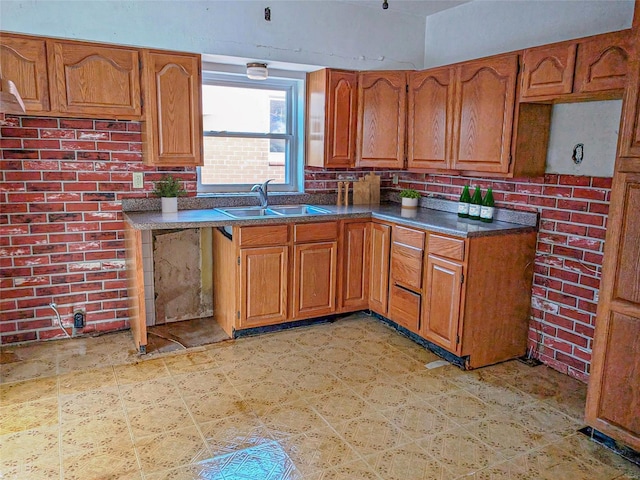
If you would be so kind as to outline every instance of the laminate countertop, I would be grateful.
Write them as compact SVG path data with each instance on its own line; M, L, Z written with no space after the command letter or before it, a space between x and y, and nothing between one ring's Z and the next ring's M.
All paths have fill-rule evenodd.
M427 208L403 209L397 202L377 205L352 205L348 206L322 205L316 206L329 212L325 214L292 215L233 218L216 209L200 209L180 210L176 213L164 214L158 211L124 211L124 220L135 230L153 230L258 225L290 223L305 223L357 218L387 221L463 238L496 235L518 232L534 231L537 219L536 213L527 212L513 212L512 218L519 223L514 223L498 220L488 223L458 217L457 213Z

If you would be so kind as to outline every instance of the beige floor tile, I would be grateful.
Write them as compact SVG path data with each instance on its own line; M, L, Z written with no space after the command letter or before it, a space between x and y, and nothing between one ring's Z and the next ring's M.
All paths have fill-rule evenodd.
M166 367L163 359L159 358L158 359L148 360L133 364L115 366L114 368L117 379L119 385L126 385L165 377L169 376L169 372Z
M329 393L344 389L349 382L343 382L331 373L325 372L311 371L301 373L294 377L286 379L291 386L295 389L300 397L307 397L314 396L325 393Z
M173 378L161 378L133 384L125 385L119 387L121 398L126 409L133 409L142 406L150 406L155 405L169 399L174 399L180 397L180 392Z
M39 378L55 376L57 373L57 363L55 359L39 358L40 359L28 360L4 364L0 364L0 383L6 383L17 382Z
M452 472L448 471L443 464L438 461L428 454L414 443L410 443L405 445L387 450L374 455L365 457L365 461L378 473L380 477L386 480L447 480L455 477Z
M389 377L385 377L371 382L351 385L351 388L376 409L381 410L392 408L396 408L411 402L414 398L410 391Z
M377 367L374 363L366 361L365 359L356 359L342 365L335 371L335 375L342 380L349 384L359 384L365 382L370 382L383 377L384 375Z
M276 370L268 363L258 358L255 358L244 363L240 366L234 367L223 367L223 371L228 379L234 386L251 383L258 383L269 379L277 374Z
M577 430L584 425L576 421L572 418L553 408L544 402L537 402L522 407L510 414L514 420L533 432L544 436L549 439L549 443L558 441L562 438L575 434Z
M124 445L131 446L131 437L124 413L124 411L118 414L113 413L100 415L72 422L61 424L61 436L62 444L61 448L63 458L74 456L81 452L92 450L110 451L112 449L117 451Z
M195 372L177 375L170 382L176 386L182 396L204 395L211 391L230 390L234 390L233 386L229 381L221 369L213 369L200 372Z
M385 374L392 376L402 375L407 373L418 374L425 370L424 363L409 357L400 352L399 352L394 355L389 357L379 357L374 362L375 367Z
M356 359L357 354L347 346L348 344L333 344L317 348L308 352L307 355L313 358L317 362L321 362L324 366L330 368L332 372L334 367L339 367Z
M146 436L159 434L182 428L195 426L194 422L182 398L168 397L150 405L143 405L137 408L127 408L127 416L132 434L136 440Z
M319 325L318 328L312 327L308 327L300 328L294 338L295 343L302 349L306 351L310 349L331 345L334 341L331 331L330 325Z
M166 366L170 373L174 375L185 373L196 372L218 368L218 363L205 351L196 351L192 352L180 352L171 356L163 357Z
M59 431L57 425L47 427L43 427L0 436L0 471L6 479L18 478L27 479L49 479L59 478L60 474L59 441Z
M20 403L52 397L57 397L58 393L58 377L50 377L5 384L0 384L0 406L6 406L15 403Z
M481 419L488 419L498 414L499 410L495 407L491 406L474 396L463 390L456 390L434 398L430 399L430 404L441 412L449 417L460 425L466 425L477 421Z
M262 410L257 412L261 420L269 430L269 434L278 440L284 438L293 436L321 428L325 428L327 425L326 421L310 406L302 400L297 400Z
M462 427L426 437L416 442L420 447L432 457L440 462L453 474L454 478L461 475L466 475L506 460L497 451L475 437Z
M59 399L60 405L60 423L63 424L93 417L111 414L122 414L123 410L123 406L120 398L120 394L117 386L110 386L93 390L87 390L80 393L69 395L61 395Z
M213 456L216 457L232 453L275 441L265 426L254 413L251 412L227 417L217 420L200 424L199 427Z
M106 352L92 351L88 354L70 354L72 353L61 355L58 359L58 374L64 374L76 372L82 372L88 370L95 370L103 368L108 365L111 365L111 355Z
M372 361L378 358L389 358L398 354L398 350L397 350L383 340L377 339L365 339L353 342L350 347L354 352Z
M80 450L71 454L63 459L63 478L66 480L84 480L88 479L113 480L127 480L142 479L141 474L133 445L129 443L105 448L99 448L86 451Z
M450 418L433 408L426 402L417 399L399 407L380 411L384 416L390 420L405 433L414 440L422 439L426 436L435 434L458 428L457 424L453 422Z
M367 463L362 460L359 460L354 462L338 466L324 471L317 474L317 477L310 477L314 480L341 480L383 480Z
M467 425L464 427L476 437L499 452L506 458L511 458L531 450L539 448L553 440L553 436L535 432L523 426L520 420L510 415L501 415L496 417L488 418L476 423Z
M88 390L95 390L95 389L117 385L116 379L113 367L109 366L103 368L82 370L71 373L63 374L59 376L59 395L68 395L82 392Z
M298 471L304 476L355 461L360 458L354 450L339 436L331 428L323 428L292 437L288 439L283 439L279 442Z
M282 378L275 377L255 384L248 384L238 385L236 389L251 409L259 411L292 401L299 399L299 392L292 386Z
M317 370L319 366L324 367L321 360L320 362L311 354L299 352L297 353L285 353L270 357L270 364L276 376L288 379L292 379L303 373Z
M231 390L222 390L218 391L212 391L206 395L185 396L184 401L194 419L197 423L203 423L228 417L252 411L249 404L245 402L239 393Z
M428 370L424 369L416 372L401 374L394 376L394 380L419 397L424 400L435 397L458 390L458 386L444 378L432 375Z
M366 414L334 426L337 432L362 456L370 455L385 450L397 447L411 442L411 438L407 436L404 432L393 423L383 416L374 412L373 414Z
M370 405L360 396L350 389L346 389L337 390L320 396L306 398L306 402L314 408L329 424L334 425L358 417L367 412L374 413L375 409Z
M260 355L259 351L254 347L255 343L254 339L247 339L242 338L229 342L224 342L205 347L209 355L219 364L223 366L234 367L243 365L245 362L253 360Z
M478 377L468 376L458 376L451 380L456 385L480 399L487 404L496 407L501 407L509 410L518 409L526 405L531 405L537 402L535 398L512 386L505 382L503 378L488 374L483 375L478 373Z
M181 466L196 463L208 459L211 455L202 437L195 427L186 427L157 435L153 435L136 440L135 446L140 460L142 469L144 474L177 468Z
M11 433L34 429L35 428L58 424L59 420L58 409L58 400L55 396L39 400L29 401L31 402L9 404L0 406L0 435L5 435Z

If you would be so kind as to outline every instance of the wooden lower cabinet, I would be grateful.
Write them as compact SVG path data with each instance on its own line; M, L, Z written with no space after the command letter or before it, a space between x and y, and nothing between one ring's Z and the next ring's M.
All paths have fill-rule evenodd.
M337 251L337 241L332 242L325 242L295 245L294 250L293 310L292 314L295 319L311 318L334 313L336 309Z
M420 324L421 294L402 287L395 284L391 284L389 294L389 308L388 315L390 319L412 332L418 334L420 333Z
M370 261L371 266L369 288L369 308L375 312L383 315L387 315L389 286L389 266L391 229L390 225L373 222L371 225L371 238Z
M240 329L272 324L281 323L287 320L287 312L288 270L289 266L288 255L288 246L271 246L273 247L246 248L240 249L240 314L238 328Z
M369 308L370 233L370 221L364 222L360 221L354 222L344 221L342 225L339 249L339 265L341 269L338 295L339 311L344 312L365 309Z
M459 354L459 340L458 329L459 325L462 291L463 267L461 263L452 261L433 255L428 255L426 261L426 285L422 327L419 332L423 337L453 353Z

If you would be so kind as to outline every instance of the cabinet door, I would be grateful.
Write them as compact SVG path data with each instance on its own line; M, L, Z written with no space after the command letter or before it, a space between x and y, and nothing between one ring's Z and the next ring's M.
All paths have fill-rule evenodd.
M407 156L409 169L446 169L450 167L451 151L451 135L453 116L453 68L442 68L420 72L410 72L408 78L408 149Z
M330 70L328 74L328 92L326 116L326 128L325 149L326 161L325 166L330 168L339 167L354 167L355 161L357 106L357 72L334 71Z
M336 312L337 253L337 242L320 242L322 243L300 244L294 246L293 315L295 319L314 317L330 314Z
M615 90L623 91L625 85L630 55L631 40L630 29L619 32L597 36L579 43L578 47L573 92L578 93L585 93Z
M640 57L640 33L636 33L635 45L632 46L634 53L630 58L629 67L629 78L623 102L623 112L619 143L619 149L618 156L623 158L618 159L619 164L616 168L622 171L640 171Z
M342 269L340 289L340 311L354 311L368 308L369 298L369 271L370 263L369 259L370 251L370 222L343 223L341 250L343 255L341 263Z
M386 315L388 306L389 276L390 238L391 230L391 226L376 223L372 223L371 228L371 250L370 259L371 263L369 293L369 308L374 311L382 315Z
M419 333L421 298L420 294L408 290L397 285L393 284L390 288L389 303L389 318L410 331L417 334Z
M568 94L572 93L576 51L576 43L563 43L557 45L528 49L524 51L522 76L521 99L527 99L555 95Z
M403 168L405 153L406 90L406 76L404 72L397 71L389 72L371 72L361 73L359 77L358 94L358 126L357 149L357 162L360 167Z
M140 93L140 79L138 50L78 43L53 42L53 70L59 111L64 113L95 116L105 116L105 118L141 118Z
M423 307L423 322L421 333L425 338L453 353L459 353L458 331L460 316L461 295L462 287L462 265L433 255L427 255L426 289Z
M200 56L195 54L183 54L143 51L144 78L143 82L145 113L145 124L143 132L146 138L142 146L146 147L144 160L148 165L169 166L193 166L202 165L202 121Z
M457 170L492 173L507 173L509 169L515 100L516 80L518 68L518 55L507 55L496 58L464 63L457 68L458 77L457 82L456 104L453 137L453 168Z
M14 82L23 101L27 113L41 113L50 111L49 87L48 82L46 44L44 39L26 38L2 34L0 38L0 71L4 77Z
M288 266L288 246L276 246L272 247L248 248L240 250L240 314L239 329L285 322L287 318Z
M602 281L598 310L586 412L586 423L635 449L640 449L640 362L640 223L637 219L637 213L640 208L640 173L630 174L617 172L614 177L611 206Z

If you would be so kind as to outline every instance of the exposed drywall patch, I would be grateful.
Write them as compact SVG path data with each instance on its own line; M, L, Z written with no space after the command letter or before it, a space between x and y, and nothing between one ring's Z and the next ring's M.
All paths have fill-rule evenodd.
M605 101L563 104L556 104L553 108L550 137L547 158L546 172L551 173L586 176L603 177L612 177L614 168L622 105L622 100ZM583 145L578 151L578 161L581 153L582 159L578 164L573 159L573 153L579 143Z
M203 304L201 234L199 229L188 229L179 231L160 231L154 232L154 249L153 247L156 324L199 318L212 315L212 303Z

